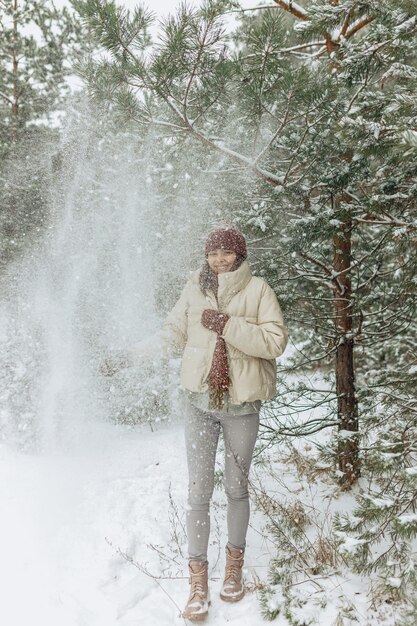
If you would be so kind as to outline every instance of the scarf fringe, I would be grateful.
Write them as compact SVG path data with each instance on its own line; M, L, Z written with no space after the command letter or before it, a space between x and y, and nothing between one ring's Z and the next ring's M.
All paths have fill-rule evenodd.
M214 387L210 386L209 389L209 409L214 410L221 410L224 406L224 397L225 393L224 390L218 387Z

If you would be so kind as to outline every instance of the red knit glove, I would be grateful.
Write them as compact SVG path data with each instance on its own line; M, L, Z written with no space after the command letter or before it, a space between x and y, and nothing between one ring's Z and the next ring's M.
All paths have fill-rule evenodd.
M215 332L219 335L223 335L224 328L230 317L226 314L222 314L215 310L207 309L202 312L201 322L204 327L210 330Z

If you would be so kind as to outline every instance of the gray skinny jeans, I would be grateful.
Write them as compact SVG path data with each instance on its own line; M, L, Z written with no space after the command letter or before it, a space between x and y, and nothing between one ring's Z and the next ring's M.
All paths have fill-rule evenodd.
M244 548L250 512L248 486L248 476L254 448L259 427L259 413L244 415L234 415L222 413L204 412L190 405L187 412L185 423L185 432L189 478L188 503L186 522L188 541L189 559L193 559L206 561L210 529L210 516L209 509L214 487L215 460L220 430L224 432L225 455L224 485L227 497L227 512L228 544L233 547Z

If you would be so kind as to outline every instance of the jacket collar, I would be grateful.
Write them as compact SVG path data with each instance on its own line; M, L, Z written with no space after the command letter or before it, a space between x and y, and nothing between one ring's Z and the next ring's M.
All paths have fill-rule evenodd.
M244 289L252 278L252 274L249 266L246 260L241 263L238 269L232 272L221 273L218 277L219 286L218 293L218 297L219 309L221 310L228 305L232 298L238 293Z
M221 310L226 307L234 296L245 288L252 278L252 273L246 259L241 264L238 269L232 272L220 273L218 279L219 281L218 296L219 309ZM191 278L192 282L198 284L199 280L200 269L196 271L192 272ZM213 299L215 299L213 293Z

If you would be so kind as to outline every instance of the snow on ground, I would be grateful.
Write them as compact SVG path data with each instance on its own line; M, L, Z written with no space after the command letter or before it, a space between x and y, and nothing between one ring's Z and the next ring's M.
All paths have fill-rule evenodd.
M2 511L0 521L0 586L1 590L0 623L6 626L131 626L168 626L185 623L180 614L188 594L184 524L187 480L182 424L175 422L159 422L153 432L147 423L134 428L105 424L96 424L80 450L38 455L20 454L4 446L0 450L0 499ZM248 591L243 600L235 605L222 602L218 596L224 564L223 550L226 539L225 498L221 488L215 490L212 509L212 531L209 552L212 605L207 623L219 626L234 623L244 626L259 626L266 623L260 612L257 583L267 581L267 565L274 553L274 544L265 529L267 519L260 513L253 510L247 541L246 576ZM337 575L312 581L311 588L303 587L304 599L300 604L299 624L319 623L323 626L382 623L382 616L374 620L367 614L366 586L359 578ZM274 479L260 465L254 466L253 477L276 497L283 499L307 494L313 504L327 503L330 490L324 483L306 487L294 467L282 462L282 452L276 448L270 452L271 467L277 472ZM273 624L281 626L290 624L281 613ZM338 622L342 610L345 618ZM352 622L345 617L352 613ZM223 457L219 453L219 468Z
M107 626L139 624L162 626L184 622L178 615L188 596L184 533L183 528L187 481L182 427L177 423L164 423L153 433L147 425L131 429L109 424L97 425L94 439L76 453L33 456L12 452L4 446L0 451L0 500L2 504L0 543L1 563L0 567L2 598L0 609L1 623L10 626L49 626L53 624L61 626ZM213 539L210 548L212 601L211 620L219 625L235 620L243 626L259 622L256 594L250 594L237 606L229 606L216 597L220 587L225 535L224 502L216 504L223 494L216 490L212 519ZM259 541L251 539L247 562L262 575L270 555L265 547L258 555ZM121 556L120 551L130 556L153 575L165 577L157 581ZM219 559L217 523L221 526L221 554ZM250 537L258 534L251 529Z

